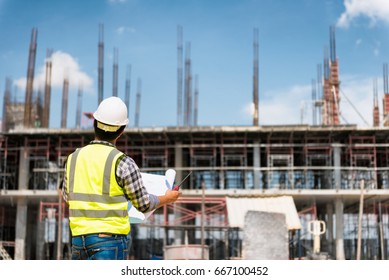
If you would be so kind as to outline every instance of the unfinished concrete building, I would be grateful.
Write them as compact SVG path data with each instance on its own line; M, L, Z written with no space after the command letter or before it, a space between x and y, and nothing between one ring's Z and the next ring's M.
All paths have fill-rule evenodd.
M203 243L207 246L210 259L229 259L242 257L242 229L230 226L232 212L227 211L229 198L240 198L243 203L248 198L260 198L291 196L300 215L301 229L289 230L289 258L307 258L313 249L313 236L306 230L310 220L320 220L325 222L327 230L321 237L321 251L334 259L356 259L358 237L360 241L361 259L387 259L389 251L389 167L388 130L383 128L359 129L353 126L321 127L307 126L251 127L204 127L188 128L166 127L147 129L128 129L116 146L135 159L144 172L163 174L170 167L177 171L176 181L180 182L187 173L193 172L183 187L183 197L174 205L158 210L146 224L133 225L132 232L134 240L131 255L137 259L146 259L163 256L164 247L174 244L199 244ZM62 180L64 159L76 148L85 145L93 138L93 131L86 130L74 131L53 130L37 131L27 131L2 133L0 140L1 153L0 174L0 238L2 246L13 259L60 259L69 257L69 233L66 207L60 200L57 190ZM362 223L358 223L360 200L363 193L363 203ZM364 191L360 190L364 181Z

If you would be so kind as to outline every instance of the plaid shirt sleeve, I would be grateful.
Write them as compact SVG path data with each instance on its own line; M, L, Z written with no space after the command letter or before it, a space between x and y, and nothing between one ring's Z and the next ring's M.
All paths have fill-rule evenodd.
M126 196L134 207L139 211L143 213L150 211L155 209L159 203L159 199L156 195L150 194L147 191L144 185L140 172L139 168L135 162L131 157L125 155L121 157L120 156L118 165L116 171L117 180L120 186L122 186Z
M68 203L68 195L66 190L67 186L66 187L67 183L67 179L66 164L64 166L65 169L62 182L60 186L61 191L62 193L62 197L65 202Z
M64 200L67 204L68 202L68 195L66 191L66 183L67 179L66 176L66 172L63 179L61 190L62 194L63 201Z

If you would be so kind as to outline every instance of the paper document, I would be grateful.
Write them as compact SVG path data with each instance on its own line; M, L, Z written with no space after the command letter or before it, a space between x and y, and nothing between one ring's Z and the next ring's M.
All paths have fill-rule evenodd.
M142 178L147 191L151 194L158 195L164 195L167 189L172 189L176 175L176 171L172 169L168 169L165 173L165 175L159 175L141 172ZM129 201L128 208L128 213L131 224L144 222L155 210L145 213L139 212L136 208L132 206Z

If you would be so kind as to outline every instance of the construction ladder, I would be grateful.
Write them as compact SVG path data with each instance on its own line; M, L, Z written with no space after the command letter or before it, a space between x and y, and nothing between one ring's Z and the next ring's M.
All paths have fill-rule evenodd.
M1 242L0 243L0 257L4 260L12 260L11 256L8 253L3 246Z

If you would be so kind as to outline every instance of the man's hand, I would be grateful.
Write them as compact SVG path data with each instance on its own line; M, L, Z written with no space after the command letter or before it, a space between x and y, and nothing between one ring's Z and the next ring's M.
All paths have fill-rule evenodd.
M181 195L183 193L177 190L173 190L167 189L167 192L166 190L165 194L168 198L168 202L166 203L171 203L175 202Z
M162 195L158 197L160 202L158 206L159 207L160 207L167 204L173 203L181 196L182 192L173 190L167 189L165 193L165 195Z

